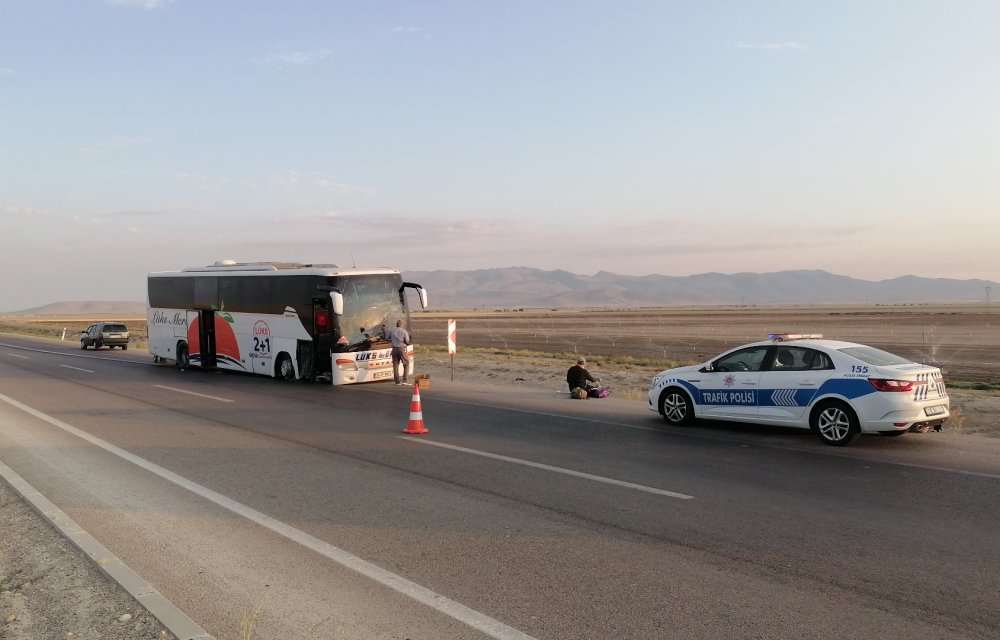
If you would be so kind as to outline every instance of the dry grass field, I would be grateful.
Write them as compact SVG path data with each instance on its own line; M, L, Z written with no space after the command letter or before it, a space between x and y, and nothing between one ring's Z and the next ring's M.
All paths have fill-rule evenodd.
M825 337L869 344L920 362L940 366L950 381L1000 383L1000 305L958 306L770 307L695 308L622 310L578 310L424 313L413 314L414 343L445 345L447 319L456 319L458 348L481 348L504 352L527 351L566 355L580 353L622 363L637 361L659 370L680 363L701 362L728 348L766 338L769 332L822 333Z
M65 329L65 341L78 341L81 333L91 324L98 321L120 321L125 323L130 333L130 344L138 346L144 346L147 339L147 322L145 317L135 318L79 316L0 316L0 333L6 332L50 338L61 338Z
M413 315L413 342L432 348L445 346L447 319L456 319L459 349L475 349L507 356L529 352L567 358L579 353L623 366L633 365L652 370L702 361L728 348L764 338L771 332L821 333L826 337L869 344L920 362L941 366L949 382L1000 384L1000 305L979 305L822 307L725 307L606 310L525 310L482 312L420 312ZM0 330L46 337L60 337L65 327L67 340L76 340L80 332L96 320L118 320L127 323L136 347L145 344L146 318L40 317L7 317L0 317Z

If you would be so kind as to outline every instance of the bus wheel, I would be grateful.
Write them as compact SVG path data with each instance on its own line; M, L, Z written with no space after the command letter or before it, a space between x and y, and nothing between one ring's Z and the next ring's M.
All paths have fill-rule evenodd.
M175 363L179 370L183 371L188 367L190 363L187 344L181 341L177 346Z
M288 381L295 379L295 371L290 357L287 354L283 353L279 356L275 369L275 378Z

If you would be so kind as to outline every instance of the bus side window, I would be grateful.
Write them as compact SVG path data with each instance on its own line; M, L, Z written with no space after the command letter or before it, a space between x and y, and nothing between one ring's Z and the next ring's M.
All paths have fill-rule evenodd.
M194 289L194 308L199 309L217 309L219 300L218 291L218 278L214 277L196 278Z
M241 311L243 307L243 283L246 278L238 277L230 277L228 278L222 278L219 284L219 310L227 310L233 312Z

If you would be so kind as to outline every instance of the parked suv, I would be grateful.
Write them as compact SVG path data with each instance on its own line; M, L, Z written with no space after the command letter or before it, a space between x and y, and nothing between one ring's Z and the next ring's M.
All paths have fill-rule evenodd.
M101 322L90 325L81 337L81 350L92 346L95 350L105 346L112 350L116 346L124 350L128 349L129 333L126 324L113 322Z

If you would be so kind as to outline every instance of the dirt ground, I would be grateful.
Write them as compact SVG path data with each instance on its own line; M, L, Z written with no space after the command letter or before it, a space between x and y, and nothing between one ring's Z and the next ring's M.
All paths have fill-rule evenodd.
M109 578L92 561L29 506L4 480L0 479L0 612L0 640L147 640L165 640L175 638L128 593Z
M537 356L464 354L460 350L455 358L454 379L472 382L486 382L514 387L521 386L551 389L554 395L569 396L565 378L567 368L573 364L573 358L563 360ZM1000 437L1000 392L948 389L952 414L944 426L945 431ZM618 397L645 403L651 378L660 368L630 364L623 366L603 356L589 356L587 369ZM435 378L450 379L452 375L451 358L443 352L418 351L414 359L417 371L431 376L432 382Z
M941 367L946 379L967 382L1000 382L1000 305L974 305L918 306L913 305L840 307L761 307L632 309L614 310L535 310L496 312L424 312L412 314L414 343L420 345L444 345L448 318L456 321L459 346L487 348L502 352L522 350L558 354L584 354L624 364L629 358L651 363L661 370L679 364L701 362L727 349L750 342L766 339L770 332L820 333L827 338L868 344L913 360Z

